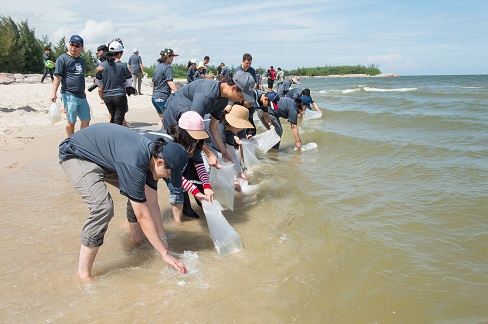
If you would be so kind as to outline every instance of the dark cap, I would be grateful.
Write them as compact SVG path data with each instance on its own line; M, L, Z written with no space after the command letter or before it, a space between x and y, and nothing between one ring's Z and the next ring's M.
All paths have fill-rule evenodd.
M179 55L174 53L174 52L171 48L167 48L160 52L161 57L162 56L166 56L170 57L179 56Z
M171 142L161 146L161 155L166 165L171 168L171 184L177 188L181 188L182 184L182 174L186 167L188 162L187 154L184 148L179 144Z
M311 105L310 107L311 102L311 98L309 96L303 95L305 96L301 96L300 98L305 105L306 105L308 109L311 109Z
M266 91L266 96L267 96L270 103L270 108L271 106L274 110L278 110L278 103L280 99L280 97L278 94L278 93L271 91L267 92Z
M81 45L82 46L84 45L83 38L78 35L72 35L70 38L69 42L72 43L77 43Z

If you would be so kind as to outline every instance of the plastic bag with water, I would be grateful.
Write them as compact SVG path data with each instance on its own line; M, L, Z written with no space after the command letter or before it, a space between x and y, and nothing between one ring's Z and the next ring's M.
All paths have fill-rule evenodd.
M201 203L207 220L209 231L216 250L220 257L224 257L242 250L243 249L242 242L239 235L235 230L228 222L222 213L223 208L217 200L213 200L212 202L204 201Z
M306 110L306 112L302 115L303 120L312 119L318 119L322 118L322 113L321 111L313 110Z
M243 155L243 164L246 169L250 169L250 167L254 165L259 163L259 161L256 156L255 154L256 142L251 140L249 140L241 139L241 144Z
M302 145L300 151L308 151L313 150L318 148L318 146L315 142L312 142ZM295 147L295 151L299 150L299 149Z
M239 182L241 188L241 192L247 195L248 194L250 194L254 192L258 189L258 185L249 185L248 181L241 178L238 178L238 182Z
M209 176L209 180L211 185L214 192L214 197L220 202L222 206L228 209L233 210L234 202L234 163L224 163L220 162L220 169L212 168Z
M60 107L54 102L52 102L48 114L50 122L53 124L62 120L61 112Z
M265 153L280 141L280 137L276 132L274 128L267 131L254 136L254 138L256 142L256 148L263 153Z

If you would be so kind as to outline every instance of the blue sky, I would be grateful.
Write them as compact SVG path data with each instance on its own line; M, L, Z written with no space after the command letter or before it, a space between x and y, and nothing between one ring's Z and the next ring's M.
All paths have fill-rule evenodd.
M133 49L138 47L145 66L155 63L161 50L168 47L181 55L173 62L186 64L192 57L201 62L206 54L210 56L212 66L224 62L229 66L240 64L243 53L251 53L253 57L253 66L267 68L271 65L285 69L301 67L336 65L376 65L382 72L411 75L488 74L488 0L403 1L363 0L351 1L319 0L281 0L251 1L239 3L231 1L121 1L105 0L92 2L82 1L50 1L16 0L0 4L0 15L13 18L17 22L28 19L29 26L35 29L37 38L47 35L52 43L56 43L62 36L81 35L85 41L85 49L95 50L97 46L118 37L123 39L126 50L123 60L127 60Z

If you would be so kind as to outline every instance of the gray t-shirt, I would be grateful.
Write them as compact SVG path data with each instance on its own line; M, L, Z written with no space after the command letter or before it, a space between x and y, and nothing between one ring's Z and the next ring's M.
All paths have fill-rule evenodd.
M274 110L273 108L268 108L268 113L276 117L287 118L290 123L297 125L298 115L298 109L293 99L286 97L281 97L279 101L278 102L278 110Z
M278 90L278 94L282 97L285 96L287 91L289 91L290 88L292 84L292 80L291 79L287 79L281 84Z
M156 99L159 98L166 101L171 93L171 89L168 84L169 81L173 81L173 72L171 66L165 63L161 63L156 66L154 71L154 75L152 79L154 85L152 97Z
M221 75L228 76L230 76L230 71L228 67L226 66L222 69L221 74Z
M141 63L142 65L142 60L140 56L136 54L134 54L129 58L128 63L130 66L130 72L134 74L138 73L142 73L142 71L140 65Z
M250 73L253 77L256 83L257 81L258 83L258 77L257 77L255 69L253 67L249 67L247 71L245 71L242 69L242 65L243 64L239 65L234 69L234 74L238 71L240 70L246 72Z
M229 102L227 98L221 97L220 88L220 81L209 79L198 79L184 86L169 97L164 114L163 121L164 127L167 128L172 125L176 125L180 117L184 112L193 110L199 113L202 118L207 114L211 114L214 118L219 119L223 111Z
M85 89L85 75L84 73L85 63L82 57L75 58L71 56L66 53L64 53L57 58L54 73L62 77L61 84L61 88L60 92L63 94L70 94L75 96L79 98L86 98Z
M97 78L102 78L99 80L103 80L103 97L117 97L126 96L125 85L126 79L130 79L132 76L130 72L127 67L127 65L121 62L108 61L104 61L101 65L103 68L102 73L97 74Z
M146 184L153 189L157 191L157 182L153 177L149 169L149 164L151 157L151 140L126 127L119 125L107 123L100 123L81 129L61 142L59 146L59 158L64 161L73 158L78 158L92 162L98 165L107 171L115 173L118 177L120 193L133 201L142 202L146 202L145 190L144 185Z
M286 95L286 97L288 97L294 99L295 99L301 96L301 94L303 91L303 89L301 88L292 88L294 89L290 89ZM311 100L311 104L312 103L314 102L311 96L309 96Z

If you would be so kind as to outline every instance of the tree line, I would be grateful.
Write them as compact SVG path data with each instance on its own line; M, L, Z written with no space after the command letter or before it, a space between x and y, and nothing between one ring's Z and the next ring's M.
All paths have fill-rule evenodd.
M10 17L0 16L0 72L12 73L33 74L43 73L44 68L44 64L42 55L46 47L51 49L50 57L54 61L62 54L67 52L66 41L65 35L54 45L50 42L47 36L37 39L35 35L35 29L29 27L27 20L17 23ZM359 74L376 75L382 73L379 69L373 65L367 67L359 65L355 66L336 66L314 67L304 67L293 70L283 70L286 75L315 76L342 75L349 74ZM93 71L96 67L96 56L89 50L84 49L81 54L85 62L85 70L87 75L93 76ZM174 77L179 78L186 79L186 70L187 64L172 64ZM156 63L154 62L145 69L149 77L152 77ZM207 69L216 76L217 73L217 66L209 65ZM266 70L260 66L255 71L263 76ZM234 71L234 66L230 66L230 70Z
M42 36L41 40L35 37L35 28L30 28L27 20L17 23L10 17L0 16L0 72L12 73L33 74L43 73L44 67L44 63L42 55L45 48L52 48L50 55L53 61L63 53L67 53L66 40L64 36L54 45L50 42L47 36ZM96 66L92 52L83 50L82 55L85 61L86 67L86 71L93 71Z

